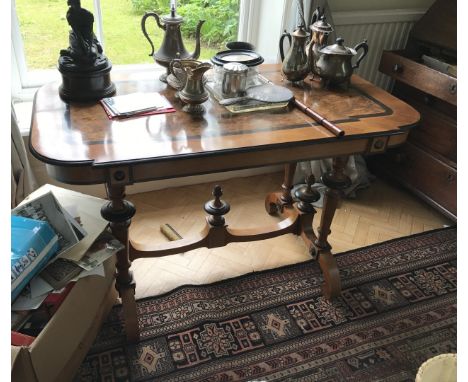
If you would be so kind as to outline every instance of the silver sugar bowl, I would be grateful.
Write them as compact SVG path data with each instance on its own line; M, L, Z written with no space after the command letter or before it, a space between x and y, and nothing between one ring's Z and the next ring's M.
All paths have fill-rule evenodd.
M245 93L247 85L248 67L241 63L235 62L231 62L223 65L223 74L221 88L223 97L228 98L243 96Z

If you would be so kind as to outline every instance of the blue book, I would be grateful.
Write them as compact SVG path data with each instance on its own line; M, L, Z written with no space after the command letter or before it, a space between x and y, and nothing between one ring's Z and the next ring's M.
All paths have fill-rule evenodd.
M38 274L57 253L59 249L58 237L47 222L11 215L11 297L12 301L16 298L33 277Z

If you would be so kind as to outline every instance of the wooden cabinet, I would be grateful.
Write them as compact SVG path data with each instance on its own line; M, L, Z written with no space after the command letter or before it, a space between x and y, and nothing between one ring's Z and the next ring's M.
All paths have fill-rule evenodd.
M433 96L450 103L456 106L457 102L457 79L447 74L442 73L423 64L416 61L413 58L405 57L405 51L384 51L382 55L379 70L395 79L395 80L409 85L424 92L425 94Z
M456 214L456 203L457 171L455 167L434 152L410 142L407 142L404 146L391 152L385 156L383 163L387 166L387 172L392 171L394 176L404 185L411 189L419 196L425 199L448 216L454 218Z
M423 64L422 55L433 57L456 67L456 31L453 27L456 23L456 0L441 0L436 2L415 26L410 34L407 46L403 51L384 51L382 55L379 70L396 80L392 93L399 98L410 104L421 113L421 120L419 126L412 130L405 145L386 154L369 159L369 167L377 172L385 173L405 186L450 218L456 221L457 209L456 197L457 187L457 78ZM444 18L439 17L443 10Z

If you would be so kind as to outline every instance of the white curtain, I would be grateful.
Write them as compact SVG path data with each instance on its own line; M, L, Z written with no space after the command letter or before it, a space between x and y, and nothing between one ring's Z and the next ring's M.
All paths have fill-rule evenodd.
M309 28L312 23L312 15L315 10L320 7L321 12L325 17L327 22L334 26L333 17L327 0L299 0L299 1L303 1L304 7L304 16L306 23L306 27ZM289 0L285 5L285 17L283 20L283 28L290 32L294 31L301 22L299 15L298 0ZM332 32L328 39L328 43L331 44L335 41L336 37L335 32Z
M25 146L18 125L15 113L14 112L13 105L11 105L11 208L13 208L34 190L37 188L37 184L29 162Z
M312 15L315 10L320 7L321 12L325 17L327 22L334 27L334 23L332 13L329 6L327 0L304 0L304 13L307 27L312 24ZM334 30L328 37L328 44L333 44L336 38ZM297 18L297 23L299 22L299 18Z

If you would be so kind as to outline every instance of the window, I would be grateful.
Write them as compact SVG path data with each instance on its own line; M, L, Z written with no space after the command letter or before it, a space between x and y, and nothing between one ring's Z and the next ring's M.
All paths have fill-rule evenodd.
M15 0L12 4L12 100L30 100L36 88L46 82L61 79L56 67L60 50L68 47L68 32L70 28L66 20L67 5L66 0ZM154 65L153 59L149 55L151 48L149 43L143 35L140 26L144 11L153 9L160 15L168 14L170 0L82 0L80 5L94 13L94 30L104 49L106 55L113 63L113 70L126 70L131 65ZM183 39L188 51L194 51L194 36L186 36L188 30L194 32L198 19L205 17L206 21L202 29L202 42L201 59L207 59L223 48L225 42L246 34L255 12L254 0L178 0L178 11L184 18L184 23L181 28L184 34ZM154 18L148 18L146 23L149 34L153 40L155 47L159 47L164 32L157 27Z
M65 0L13 0L11 4L11 95L22 133L27 135L29 131L33 96L38 87L47 82L54 81L61 81L61 76L56 67L60 49L68 47L68 32L69 28L66 18L67 5ZM95 19L94 32L104 48L105 53L113 65L113 72L128 70L144 70L155 66L149 55L151 49L140 29L140 22L144 12L140 11L134 17L130 30L121 28L107 30L109 24L123 25L123 16L116 11L118 3L127 5L127 11L132 8L132 0L95 0L82 0L82 7L92 11ZM282 29L282 13L289 8L289 0L230 0L237 4L238 15L237 40L254 43L267 62L277 62L277 45ZM48 21L54 17L54 21L43 23L41 28L30 23L43 9L47 10ZM187 3L216 2L220 0L178 0L178 4ZM211 52L204 46L201 51L204 59L208 58L217 50L213 46ZM118 54L129 50L132 51L133 60L127 61ZM49 38L49 41L44 40L43 32L49 32L53 29L57 38ZM148 33L162 35L153 22L153 32L148 20ZM188 29L186 23L189 18L196 22L189 9L190 17L185 15L182 30ZM171 0L142 0L149 2L167 3L167 8ZM187 49L192 52L193 44L184 38ZM202 29L202 42L205 42L205 25ZM30 58L31 54L40 56L35 60ZM135 47L135 43L141 45L138 53ZM133 32L133 39L130 43L129 36ZM120 44L113 44L114 39ZM50 58L41 57L48 54ZM163 11L158 14L168 14Z

